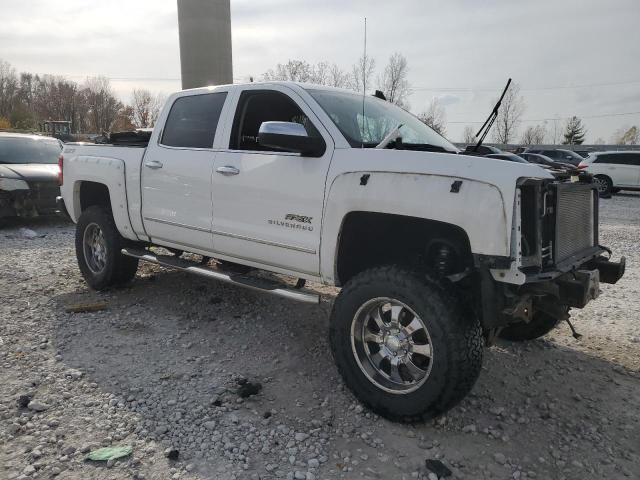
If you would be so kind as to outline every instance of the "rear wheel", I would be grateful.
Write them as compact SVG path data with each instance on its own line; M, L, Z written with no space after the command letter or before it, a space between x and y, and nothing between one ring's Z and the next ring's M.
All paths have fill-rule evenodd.
M603 175L597 175L594 177L594 181L597 187L599 195L602 197L607 197L611 195L613 188L613 183L611 179L607 176Z
M113 285L126 283L134 277L138 266L138 259L126 256L120 253L126 241L119 233L113 219L111 212L99 206L93 206L86 209L81 215L78 221L75 240L76 254L80 270L85 280L90 287L96 290L101 290Z
M542 311L538 311L534 315L532 320L528 323L522 322L512 324L502 329L499 335L503 339L511 341L525 341L537 339L549 333L562 321Z
M347 385L362 402L381 415L394 420L413 421L433 417L451 408L466 396L473 386L480 372L483 352L482 333L478 319L464 315L457 302L434 281L400 267L391 266L374 268L359 274L347 283L335 301L330 324L330 344L339 370Z

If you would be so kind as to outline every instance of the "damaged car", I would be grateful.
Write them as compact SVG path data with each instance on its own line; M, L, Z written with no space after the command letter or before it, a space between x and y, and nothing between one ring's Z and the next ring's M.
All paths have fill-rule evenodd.
M63 144L57 139L35 135L12 133L0 133L0 220L12 217L32 217L40 215L51 214L57 212L56 198L59 194L60 169L58 163Z

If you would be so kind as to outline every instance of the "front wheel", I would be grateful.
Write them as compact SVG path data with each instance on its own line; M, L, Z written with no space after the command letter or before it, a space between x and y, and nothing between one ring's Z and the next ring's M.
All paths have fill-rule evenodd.
M413 421L434 417L453 407L471 390L480 372L483 353L483 339L478 318L465 316L454 300L434 281L400 267L389 266L374 268L361 273L348 282L335 300L330 325L330 344L339 370L346 384L362 402L381 415L394 420Z
M122 255L121 250L124 245L124 238L119 234L111 212L98 206L92 206L83 211L78 221L75 240L76 254L80 270L85 280L90 287L96 290L101 290L113 285L123 284L131 280L135 275L138 265L138 259Z

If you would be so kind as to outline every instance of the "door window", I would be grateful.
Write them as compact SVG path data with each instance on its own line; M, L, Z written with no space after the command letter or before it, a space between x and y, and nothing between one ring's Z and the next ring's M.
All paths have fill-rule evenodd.
M238 150L273 151L274 147L264 147L258 143L258 134L261 123L269 121L278 121L299 123L304 126L309 136L317 137L321 136L309 119L299 107L288 95L275 91L264 90L260 91L246 91L242 93L238 104L230 141L229 149Z
M172 106L162 135L161 144L167 146L189 148L212 148L218 121L227 95L226 91L207 94L179 97Z

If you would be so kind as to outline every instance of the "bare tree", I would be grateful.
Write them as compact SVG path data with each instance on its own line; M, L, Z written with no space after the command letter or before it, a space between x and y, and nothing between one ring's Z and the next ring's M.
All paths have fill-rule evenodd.
M407 98L411 93L410 83L407 78L408 74L408 64L406 58L401 54L396 52L389 58L389 62L384 69L383 73L378 78L378 87L385 95L388 101L402 107L407 107Z
M110 131L130 131L135 129L134 121L134 110L132 106L127 105L120 109L116 115L115 118L110 127Z
M348 75L337 65L322 61L316 64L311 64L303 60L290 60L284 64L278 64L275 69L271 69L262 75L264 81L293 81L311 83L339 87L343 87L347 86L349 79Z
M17 75L14 68L7 62L0 59L0 116L9 117L15 105L19 84Z
M93 77L87 79L85 83L85 88L87 96L86 99L89 105L89 111L90 125L94 132L109 132L112 124L119 112L123 107L122 103L118 101L113 92L108 78L104 77Z
M494 138L499 144L508 144L515 138L520 120L525 109L524 101L520 94L520 86L514 83L507 92L504 98L495 123Z
M562 133L560 123L560 119L556 118L551 120L550 139L553 145L557 145L560 144L561 138Z
M543 144L546 134L546 129L541 125L536 125L534 126L528 126L525 130L522 137L521 142L524 145L538 145Z
M468 125L464 127L463 136L463 143L471 144L476 142L475 131L474 127Z
M159 95L154 95L149 91L145 89L134 89L131 98L131 106L133 111L132 118L133 124L140 128L145 128L152 127L156 121L163 103L163 98Z
M336 64L334 62L329 68L327 76L327 80L326 85L336 87L343 88L347 87L348 83L348 74L343 70Z
M288 81L309 82L313 74L313 66L304 60L290 60L285 64L278 64L275 69L271 69L263 75L264 80L269 81Z
M440 134L444 136L446 132L446 112L435 97L430 103L428 109L417 117L424 123Z
M362 92L366 89L370 89L372 85L372 80L375 70L375 61L372 57L361 57L356 64L353 65L347 84L348 88L357 92Z
M640 131L636 125L626 128L628 127L623 127L619 129L614 133L614 137L613 139L615 144L626 145L636 145L640 143Z

